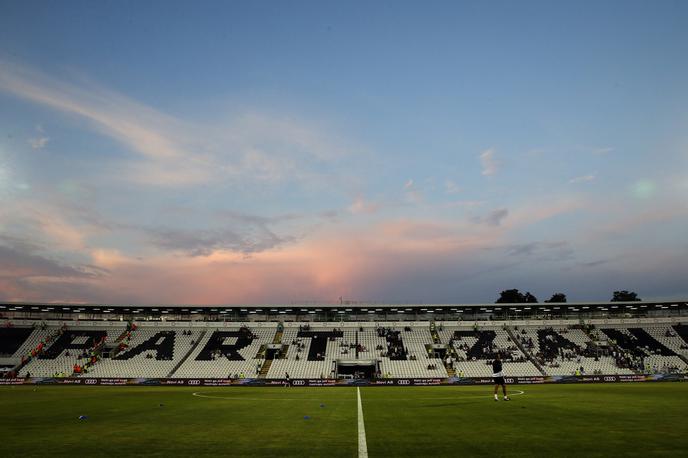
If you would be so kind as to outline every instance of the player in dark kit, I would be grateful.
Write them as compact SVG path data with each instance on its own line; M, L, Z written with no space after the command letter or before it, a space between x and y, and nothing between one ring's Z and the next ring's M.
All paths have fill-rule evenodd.
M507 392L504 378L502 370L502 363L499 352L497 353L494 360L492 364L493 370L493 379L495 384L494 389L494 397L495 401L498 401L498 389L500 385L502 386L503 396L505 401L509 401L511 399L507 396Z

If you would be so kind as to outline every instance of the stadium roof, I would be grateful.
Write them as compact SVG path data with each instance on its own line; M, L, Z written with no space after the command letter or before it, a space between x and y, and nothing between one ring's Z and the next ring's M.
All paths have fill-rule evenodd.
M106 304L72 303L20 302L0 302L0 310L32 310L73 312L81 310L99 312L130 312L134 311L151 312L194 312L198 313L217 312L224 310L235 310L260 312L279 311L335 311L339 310L352 311L388 311L407 310L411 311L446 310L468 310L516 308L527 310L534 308L564 308L571 309L606 308L631 307L644 308L654 306L686 306L688 299L678 301L592 302L540 303L493 303L471 304L410 304L349 303L345 302L333 304L317 303L270 304L262 305L243 305L239 304L229 305L167 304Z

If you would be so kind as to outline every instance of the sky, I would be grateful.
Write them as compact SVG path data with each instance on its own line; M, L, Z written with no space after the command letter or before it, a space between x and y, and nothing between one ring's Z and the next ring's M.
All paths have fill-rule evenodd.
M177 1L0 1L0 300L150 304L252 304L353 301L400 303L490 303L506 288L532 292L541 301L560 291L571 301L609 300L615 290L633 290L643 299L687 299L688 287L688 1L481 2Z

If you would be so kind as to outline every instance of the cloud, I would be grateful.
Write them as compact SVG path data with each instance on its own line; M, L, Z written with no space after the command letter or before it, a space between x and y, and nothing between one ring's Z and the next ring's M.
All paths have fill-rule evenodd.
M66 214L60 206L42 199L14 199L4 202L0 209L0 224L4 224L4 231L5 235L17 234L37 240L54 250L79 250L84 248L86 236L97 232L98 228L90 224L80 224Z
M31 146L32 148L36 150L44 148L47 144L50 139L48 138L50 137L41 137L37 138L32 138L28 140L28 142Z
M456 201L451 201L446 203L445 206L450 207L460 207L467 208L471 209L485 204L485 201L473 200L458 200Z
M486 215L481 217L477 217L473 218L474 222L475 222L492 226L500 226L503 220L508 216L509 212L507 208L503 208L492 211Z
M119 226L120 228L140 234L156 248L165 252L171 252L191 257L208 256L215 252L235 253L244 256L276 249L299 240L300 235L279 234L273 227L307 219L304 215L288 214L269 217L227 210L220 210L205 216L195 215L194 219L198 218L205 220L215 221L213 226L202 228L192 228L154 227L132 224ZM281 232L285 232L291 228L285 227Z
M540 244L539 242L533 242L525 244L518 244L510 245L505 247L508 255L513 256L530 256L539 248Z
M384 237L390 240L396 240L401 245L412 241L414 245L418 242L425 243L435 243L441 240L452 240L458 237L459 231L453 225L445 223L430 221L402 220L386 221L379 225L377 229L382 233Z
M146 232L152 243L159 248L185 254L189 256L207 256L217 251L225 251L242 253L246 255L272 249L296 239L290 236L280 237L270 230L263 226L254 226L240 229L194 230L162 229L151 229Z
M596 267L610 262L612 260L608 259L603 259L599 260L580 263L581 266L586 267Z
M120 247L124 241L125 251L149 254L158 252L169 252L186 256L206 256L214 251L227 251L246 255L277 248L298 239L306 232L321 223L337 216L331 212L320 215L283 214L272 216L264 216L229 210L181 209L171 209L159 212L159 216L167 215L166 223L153 224L106 216L87 205L53 200L50 204L42 199L21 199L0 207L0 220L6 236L14 235L40 241L54 252L88 256L95 246L102 248L109 243Z
M173 139L162 132L175 133L169 129L177 124L174 119L116 93L89 83L79 85L56 80L24 66L0 60L0 88L10 93L53 108L65 112L80 116L89 120L105 133L130 146L135 151L150 158L171 157L183 157L183 151Z
M231 230L203 231L186 231L170 229L148 230L152 243L156 246L162 249L186 253L191 256L206 256L217 250L238 251L251 252L256 243L252 243L249 237L245 237ZM273 246L270 244L265 245L259 242L257 248L264 246Z
M320 218L327 221L333 222L337 220L339 216L339 212L335 210L325 210L317 213L318 218Z
M600 205L598 211L602 212L606 221L597 219L585 238L588 243L600 243L600 241L618 240L630 237L635 232L645 231L659 227L666 227L672 224L678 225L682 224L681 219L685 219L688 215L688 209L684 202L678 205L672 204L661 206L654 206L648 210L626 214L620 214L617 210L621 207L617 206Z
M333 301L341 295L351 299L391 301L485 302L509 285L526 285L538 297L559 290L566 292L570 299L593 300L608 297L614 289L631 288L648 297L659 293L679 297L685 293L686 252L684 248L669 256L657 255L654 246L642 254L630 254L628 259L644 259L643 263L629 262L589 269L573 268L562 278L561 270L546 264L529 260L566 260L571 247L566 241L541 241L504 244L503 231L434 220L407 220L389 220L359 229L342 224L325 229L312 237L299 239L275 249L258 252L249 257L219 248L203 256L180 256L177 250L165 250L142 259L113 250L94 249L92 262L101 271L93 271L87 266L46 257L39 251L28 253L35 258L23 262L35 267L23 272L14 267L0 277L0 296L5 300L66 301L73 302L242 304L289 303L302 300ZM14 245L13 253L26 254L27 250L40 249L14 240L0 245ZM186 248L210 245L211 235L202 234L201 243L184 241ZM5 256L0 258L0 266L22 264ZM261 221L274 219L257 217Z
M349 212L353 214L371 214L375 213L379 210L380 206L378 203L366 201L362 195L358 195L354 201L348 208Z
M498 170L500 163L495 157L495 150L491 148L484 151L480 154L480 160L482 167L482 175L487 176L491 176L495 174Z
M456 194L462 191L461 190L461 189L454 181L450 180L446 180L445 183L445 190L446 194Z
M541 261L553 260L558 261L567 260L572 258L574 254L574 250L569 246L568 242L564 241L546 242L538 241L518 244L511 244L503 247L508 256L521 257L528 257L535 256Z
M408 179L404 185L404 190L405 200L410 203L415 204L422 202L423 198L422 194L418 189L413 179Z
M527 204L522 206L513 208L509 215L509 220L503 225L507 228L514 228L523 227L544 221L559 215L570 213L585 208L587 202L576 196L572 197L568 196L556 197L545 196L544 198L533 198L529 200Z
M101 280L108 274L108 270L102 267L93 265L67 262L43 255L44 248L22 239L5 236L0 236L0 298L4 300L28 300L39 299L53 301L81 295L85 292L78 285L83 285ZM42 290L41 285L57 285L59 284L70 285L72 289L71 296L62 296L48 295Z
M36 128L37 136L28 140L28 142L34 150L42 149L46 146L50 138L46 136L44 130L39 124Z
M432 279L441 278L447 284L445 266L470 265L473 259L470 254L492 243L493 239L482 234L476 236L463 233L452 225L429 221L413 221L403 220L387 222L360 230L344 228L324 232L313 238L299 240L280 249L261 252L247 258L219 250L205 256L185 257L164 254L144 260L124 259L118 254L100 253L97 262L112 272L103 288L114 295L124 290L136 297L136 303L164 302L217 304L222 303L286 303L302 300L334 300L341 295L348 297L368 297L388 294L393 297L392 289L408 281L418 273L430 269Z
M614 151L614 147L595 147L591 149L591 153L598 155L604 155Z
M93 279L104 275L107 271L101 267L85 264L69 264L40 254L44 249L30 242L17 238L2 236L0 240L0 278L18 280L37 279L54 281L58 280Z
M0 144L0 216L3 212L4 208L8 203L15 201L17 196L29 189L29 185L24 182L20 179L9 161L4 158L2 147Z
M159 186L188 186L223 180L271 182L284 181L309 181L324 174L321 165L325 163L336 163L338 159L350 153L351 149L333 136L324 134L311 123L289 117L247 113L228 120L219 119L212 123L194 123L164 113L116 92L87 81L69 82L51 77L27 67L0 59L0 90L71 115L85 121L99 132L115 140L137 155L136 159L129 158L117 175L140 184ZM49 140L41 138L32 139L32 146L41 147Z
M575 177L569 180L569 183L573 184L587 182L593 181L596 177L596 173L591 173L591 174Z

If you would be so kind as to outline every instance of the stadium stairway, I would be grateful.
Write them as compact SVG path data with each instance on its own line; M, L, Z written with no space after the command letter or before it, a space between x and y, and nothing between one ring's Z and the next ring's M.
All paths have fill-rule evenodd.
M430 331L433 341L434 344L440 344L441 342L441 340L436 328L434 325L431 325L430 327Z
M585 326L581 326L581 329L585 334L591 342L592 342L596 345L598 345L599 337L592 333L592 331L594 328L593 324L592 326L591 324L590 327Z
M98 341L90 350L92 357L88 362L83 365L83 369L87 369L89 370L99 362L102 358L102 351L106 344L107 336L105 336L102 340ZM72 372L71 376L76 377L88 373L85 371L82 373Z
M114 350L110 357L113 358L123 351L128 347L128 343L134 335L137 328L135 326L129 325L126 330L122 332L122 334L114 341L118 344L124 344L124 347L117 346Z
M457 352L455 347L452 345L447 345L447 350L448 354L452 357L455 362L458 361L459 356ZM446 362L444 362L445 367L448 375L448 377L452 377L456 375L456 370L452 367L447 366Z
M265 359L261 367L258 377L263 379L266 378L272 364L273 360L271 359ZM281 328L277 330L273 339L273 344L278 345L276 344L281 344L283 336L283 331ZM288 346L283 346L284 350L280 356L280 359L284 358L287 352ZM261 349L265 349L264 345Z
M196 340L182 359L174 366L172 370L168 373L167 378L171 378L173 375L189 357L202 341L205 336L207 331L204 330Z
M264 359L266 355L267 349L267 345L263 344L264 345L261 345L256 354L254 357L254 359Z
M118 343L122 342L127 336L130 332L129 330L124 330L117 338L115 341Z
M541 365L537 360L522 344L514 335L512 329L506 326L504 328L512 342L516 343L515 344L521 351L533 364L540 372L544 376L548 375L547 374Z
M272 364L273 359L268 359L263 362L258 378L262 379L267 378L267 375L270 368Z

